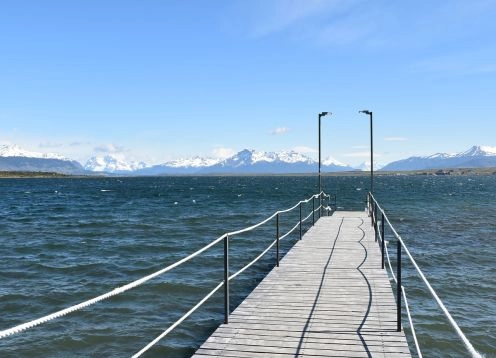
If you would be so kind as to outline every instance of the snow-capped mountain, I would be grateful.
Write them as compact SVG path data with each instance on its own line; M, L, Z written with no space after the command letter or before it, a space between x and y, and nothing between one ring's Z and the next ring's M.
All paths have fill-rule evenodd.
M216 164L220 161L219 159L207 158L202 158L197 156L192 158L180 159L171 161L161 164L148 167L135 171L134 175L135 174L140 175L168 175L189 174L193 174L201 172L205 168L207 168Z
M121 156L109 154L108 155L90 158L87 162L84 167L85 170L96 172L119 173L128 173L142 169L146 167L145 162L127 161Z
M366 171L370 171L371 168L370 161L368 161L361 163L359 166L355 167L357 170ZM379 170L381 170L384 166L384 165L377 162L374 162L374 171Z
M0 145L0 157L24 157L31 158L52 159L65 160L69 161L71 160L59 154L53 153L42 153L29 151L24 149L19 146L14 144L15 145Z
M450 168L473 168L496 167L496 147L484 146L474 146L464 152L452 154L444 153L437 153L429 156L419 157L411 157L406 159L393 162L382 168L382 170L396 171L407 170L443 169Z
M202 170L211 173L294 173L309 172L311 167L315 172L315 161L305 155L293 151L273 152L262 152L246 149L239 152L233 156Z
M176 160L165 163L164 165L171 167L180 168L199 168L206 167L217 164L220 160L219 159L209 158L203 158L196 156L197 157Z
M185 159L166 163L143 169L136 172L136 174L143 175L187 174L218 174L222 173L237 174L257 174L266 173L270 174L293 173L307 173L316 172L317 168L317 162L311 158L303 154L293 151L268 152L245 149L228 158L223 160L215 159L205 159L197 157L190 159ZM343 171L352 170L354 169L334 160L328 160L322 167L322 172L335 171Z
M57 154L51 153L41 153L28 151L23 149L17 145L0 145L0 170L5 171L25 171L48 172L56 172L68 174L81 174L84 170L80 163Z

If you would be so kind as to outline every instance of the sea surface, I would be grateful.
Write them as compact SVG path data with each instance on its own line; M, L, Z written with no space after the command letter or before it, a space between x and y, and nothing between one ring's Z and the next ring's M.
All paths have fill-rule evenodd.
M0 179L0 331L98 296L172 264L228 232L255 224L278 210L288 208L317 192L317 178L313 176L281 176L233 177L84 178L44 179ZM376 196L434 288L475 348L487 357L496 357L496 175L490 176L377 176L375 183ZM0 357L131 356L149 343L192 307L223 279L223 247L220 243L200 256L173 270L127 292L21 333L0 340ZM469 356L404 254L403 261L403 279L423 354L427 357L464 357ZM188 357L223 320L223 299L220 291L181 325L148 352L147 357ZM264 250L275 237L275 220L252 232L231 238L231 272L238 270ZM370 179L365 177L323 177L323 188L335 197L339 210L363 210ZM274 265L276 253L272 250L255 265L231 282L231 307L236 307ZM299 211L280 216L281 234L298 223ZM297 231L282 242L282 252L286 252L300 237ZM388 229L386 233L394 266L396 242ZM312 202L302 207L304 214L311 213ZM304 226L305 231L311 224L311 218Z

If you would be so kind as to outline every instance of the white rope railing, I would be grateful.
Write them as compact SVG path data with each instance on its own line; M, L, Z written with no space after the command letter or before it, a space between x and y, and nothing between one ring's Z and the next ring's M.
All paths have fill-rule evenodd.
M410 261L413 265L424 283L450 323L464 344L468 352L475 358L482 358L481 354L477 352L458 325L449 312L446 307L432 287L428 281L418 265L401 237L397 232L391 223L387 216L385 212L381 207L373 195L374 194L369 193L371 199L383 216L384 220L387 222L389 227L393 233L395 237L400 243L408 257ZM388 259L389 261L389 254Z
M4 330L0 331L0 339L26 330L55 319L88 307L101 301L105 300L139 286L158 276L163 274L189 261L225 239L237 235L251 231L265 224L278 215L290 212L302 204L307 203L312 200L326 194L323 192L313 195L309 198L301 201L289 209L278 211L269 217L256 224L246 228L224 234L207 245L175 263L144 277L117 288L111 291L67 308L17 326ZM220 283L199 302L166 330L132 357L138 357L149 349L179 325L201 306L225 284L224 281ZM255 263L262 257L276 244L277 240L281 241L292 233L315 213L322 208L322 204L316 209L311 211L309 215L300 221L290 230L285 234L272 242L264 251L248 264L236 273L232 275L228 278L229 281L241 274Z
M176 327L181 323L207 300L221 287L226 283L223 282L193 308L177 321L170 327L141 350L132 357L139 357L162 339ZM316 210L320 209L320 207L317 209L312 211L307 217L296 224L289 232L273 241L263 252L237 272L228 277L229 282L241 274L253 265L259 260L276 244L278 240L280 241L291 234L298 227L315 213ZM300 202L289 209L278 211L268 218L259 223L244 229L230 232L222 236L223 239L251 231L266 223L281 213L286 213L294 209L303 203L307 203L311 200L319 196L318 194Z
M422 358L422 353L421 353L413 322L408 303L404 286L401 286L402 295L404 300L410 327L414 341L418 357L418 358Z
M390 268L390 272L395 283L397 283L397 280L392 267L390 257L388 252L388 248L387 247L388 243L389 242L385 241L385 252L389 268Z
M222 240L227 235L223 235L201 249L177 262L151 274L140 279L134 281L123 286L89 300L83 302L78 304L42 317L23 324L18 325L9 329L0 331L0 339L16 333L19 333L28 329L66 315L70 313L75 312L99 302L105 300L139 286L152 279L167 272L180 265L192 259L210 248Z
M166 330L158 336L142 349L131 357L135 358L140 356L147 351L173 330L187 318L193 313L214 294L224 285L224 282L221 282L208 294L199 302L191 309L177 321Z

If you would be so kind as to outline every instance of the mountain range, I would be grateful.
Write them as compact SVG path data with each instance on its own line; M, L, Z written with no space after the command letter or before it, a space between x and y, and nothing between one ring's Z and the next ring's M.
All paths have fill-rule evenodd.
M496 167L496 147L482 146L474 146L466 151L454 154L442 153L438 153L428 156L422 157L416 156L390 163L382 168L382 170L389 171L423 170L429 169L462 168L479 168Z
M318 165L316 161L305 155L294 151L270 152L260 152L253 150L245 149L230 157L225 160L196 158L170 162L142 169L135 172L138 175L182 174L226 174L230 173L259 174L265 173L272 174L295 173L309 173L316 172ZM329 172L347 171L354 170L353 168L329 158L323 162L321 170Z
M0 145L0 171L13 171L54 172L68 174L83 174L85 171L81 164L78 162L54 153L49 153L49 154L27 151L16 145Z
M122 156L109 154L104 156L90 158L84 166L78 162L57 154L48 154L26 151L16 145L0 145L0 171L42 171L57 172L67 174L96 174L144 175L239 174L274 174L297 173L315 173L318 169L318 162L303 154L293 151L267 152L245 149L226 159L220 159L196 157L171 161L158 165L148 166L142 162L127 161ZM374 163L375 170L397 171L455 168L473 168L496 167L496 147L480 146L474 146L468 150L455 154L439 153L423 157L417 156L393 162L381 168L378 164ZM330 157L322 161L321 172L338 172L360 170L370 170L370 163L364 163L358 168L353 168Z

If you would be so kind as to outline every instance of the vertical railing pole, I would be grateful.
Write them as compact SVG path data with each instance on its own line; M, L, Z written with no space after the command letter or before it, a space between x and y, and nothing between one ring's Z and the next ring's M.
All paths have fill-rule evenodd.
M229 315L230 311L229 304L229 237L227 234L224 240L224 310L225 316L224 323L227 324L229 323Z
M319 193L319 217L320 219L323 215L323 204L322 193L323 192Z
M299 207L299 227L300 241L302 238L302 204L300 200Z
M378 206L377 202L374 202L374 222L377 227L377 206ZM377 237L376 240L377 242Z
M375 217L374 228L374 230L375 242L379 241L378 240L378 224L377 217Z
M279 267L279 213L277 213L276 218L276 266Z
M397 298L396 296L397 302L397 331L401 333L401 303L402 293L401 286L402 288L401 266L401 243L399 239L397 241Z
M372 227L374 223L374 212L373 207L374 209L374 204L373 199L371 194L369 192L370 201L370 205L369 214L371 218L371 223Z
M312 215L312 225L315 225L315 196L313 196L312 199L313 208Z
M385 222L384 212L382 212L381 227L381 249L382 257L381 264L381 268L384 269L385 257L385 229L384 220Z

